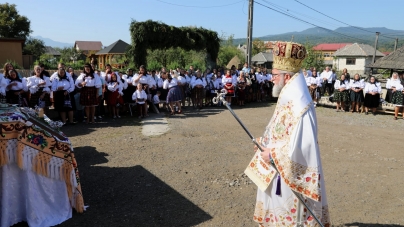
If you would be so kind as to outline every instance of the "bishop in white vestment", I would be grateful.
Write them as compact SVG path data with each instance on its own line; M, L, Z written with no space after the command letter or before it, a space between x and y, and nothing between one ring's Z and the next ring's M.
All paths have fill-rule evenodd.
M324 226L330 226L330 220L323 173L318 143L316 114L312 99L308 91L304 76L297 73L306 54L306 50L302 45L295 43L278 42L274 47L273 80L275 85L273 89L274 98L279 96L274 113L261 140L263 152L255 154L269 165L270 157L276 166L280 174L271 166L263 164L269 174L265 175L265 180L269 185L262 191L262 185L258 188L254 219L261 227L278 226L318 226L317 222L295 196L292 190L302 195L307 204ZM250 165L257 165L252 162Z

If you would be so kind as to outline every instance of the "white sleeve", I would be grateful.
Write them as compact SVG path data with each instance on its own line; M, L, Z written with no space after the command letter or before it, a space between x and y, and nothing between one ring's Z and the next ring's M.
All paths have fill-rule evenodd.
M26 93L28 90L27 83L27 79L26 78L22 78L22 83L23 89Z
M403 85L399 84L397 84L396 87L396 91L403 91Z
M392 85L391 86L391 81L392 80L388 79L386 84L386 88L389 89L391 89Z
M70 75L69 82L70 86L68 90L69 93L73 92L75 89L74 81L72 77Z
M364 88L365 93L369 93L369 83L366 83L365 90Z
M339 89L340 87L340 81L339 80L335 82L334 87L335 89Z
M50 81L49 77L44 76L44 79L46 83L44 88L43 89L44 92L50 93L50 88L52 85Z
M52 91L57 91L58 89L57 84L58 86L58 80L53 79L55 80L52 81L51 90Z
M6 88L8 84L6 78L5 79L1 73L0 76L0 93L5 96L6 94Z
M121 85L117 85L119 86L118 89L118 93L122 96L123 95L123 91L124 83L119 84Z
M348 82L348 85L347 83L345 89L347 89L347 90L351 88L351 86Z
M168 79L164 81L163 85L163 89L168 89Z
M379 83L374 84L377 86L377 91L380 95L382 91L381 87L381 84Z
M107 87L108 90L113 92L114 90L115 92L115 83L109 83L108 82Z
M137 98L137 92L135 91L132 95L132 100L136 100Z
M75 82L76 87L81 88L79 85L80 84L84 81L83 80L84 74L82 74L79 76L78 77Z
M149 79L148 80L148 84L150 88L156 86L156 83L154 79L150 76L148 77Z

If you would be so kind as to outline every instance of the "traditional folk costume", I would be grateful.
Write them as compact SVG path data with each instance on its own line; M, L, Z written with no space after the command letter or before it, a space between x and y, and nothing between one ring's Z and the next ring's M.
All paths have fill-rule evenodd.
M227 76L223 77L222 82L224 86L224 90L225 88L227 92L226 96L229 96L234 97L235 95L235 87L237 84L237 79L234 79L233 76L229 75L225 75Z
M41 101L44 101L46 107L51 105L50 98L50 89L51 83L49 77L41 75L42 76L36 76L36 75L27 78L27 86L31 94L29 102L29 107L33 108L39 104L39 100L41 95L45 92L46 93L44 97ZM42 83L45 82L45 84L43 85L38 85Z
M359 80L352 79L351 81L350 79L350 101L352 102L356 102L360 103L364 102L364 99L363 90L365 86L364 80L359 79Z
M186 96L185 91L186 91L187 81L185 77L185 75L181 74L179 74L177 78L175 79L177 79L178 87L179 87L181 91L181 95L183 101L184 100Z
M238 101L244 101L245 99L246 94L245 93L246 80L244 79L240 80L238 80L237 83L237 93Z
M323 173L318 142L316 112L303 75L296 74L287 83L282 90L278 100L276 108L263 136L261 141L262 147L271 148L271 156L280 174L271 166L263 162L259 150L245 172L262 172L261 166L268 173L263 181L265 186L258 184L257 200L253 219L262 227L277 226L296 226L299 222L304 226L318 226L315 220L294 195L292 190L304 196L307 204L324 226L330 226L330 220ZM274 61L273 68L290 72L297 72L305 56L306 51L304 47L299 44L293 43L277 42L274 51ZM262 178L261 174L256 174L256 178Z
M139 117L144 117L142 116L147 115L146 108L147 95L145 91L144 90L138 91L140 90L136 90L133 94L131 99L137 103L138 113L139 111Z
M167 103L181 101L182 99L182 93L180 88L178 85L176 77L171 79L168 79L164 81L163 88L169 90L167 95L166 100Z
M95 73L92 75L87 75L83 73L77 78L77 79L75 83L76 86L80 88L79 84L83 83L81 82L86 82L86 85L83 87L81 87L80 98L80 104L85 107L96 106L99 104L98 101L98 91L97 89L101 87L102 83L100 77Z
M381 86L380 83L367 83L364 90L366 94L365 97L364 102L364 106L368 108L375 108L379 107L380 101ZM376 92L376 94L375 95L369 94L372 92Z
M54 101L54 107L57 112L67 111L71 111L76 110L75 100L74 95L75 86L74 83L73 78L72 78L66 74L65 75L64 77L60 77L58 73L57 76L53 78L52 83L51 89L52 89ZM63 89L59 91L59 87L63 87ZM65 95L65 92L67 92L67 95Z
M206 85L206 82L204 78L200 77L194 77L191 82L192 90L192 95L194 99L201 99L205 98L204 89Z
M121 84L118 83L118 81L112 82L114 81L111 81L107 83L108 94L107 105L112 106L124 105L123 104L123 99L122 97L124 93L123 92L123 83Z
M134 78L133 79L133 85L137 87L137 85L138 83L142 84L143 91L144 89L146 93L146 94L150 94L150 88L155 85L155 82L150 75L146 74L146 75L141 76L141 74L135 74ZM134 82L139 78L138 82Z
M127 88L123 90L123 97L124 103L131 103L133 102L132 97L133 94L136 90L137 89L135 85L133 85L133 75L123 75L122 77L125 81L127 85Z
M28 91L27 82L25 78L20 78L19 79L18 74L15 79L7 78L3 78L0 82L1 85L0 92L5 97L5 101L10 104L15 104L24 105L28 104L26 102L27 100L25 94L21 94ZM7 88L10 83L15 83L17 84L12 86L8 88Z
M313 77L306 77L305 80L307 85L309 89L310 97L311 95L312 100L316 102L317 99L320 99L321 95L321 93L320 89L322 85L322 83L321 78L320 78L316 76L311 76Z
M390 102L396 106L400 106L399 107L404 105L404 93L403 84L404 84L399 78L395 79L391 78L387 83L385 88L390 89L391 93L391 100ZM391 88L395 88L396 90L394 93Z
M3 74L0 73L0 103L5 103L6 101L6 88L7 84L6 79Z
M209 86L210 96L211 100L212 98L217 96L217 93L216 92L220 91L220 84L218 79L216 79L216 74L209 83L208 86Z
M348 80L341 81L343 80L337 80L334 85L335 90L334 91L334 101L339 102L349 102L350 100L349 91L350 87L349 82ZM343 88L346 90L341 91L339 90Z

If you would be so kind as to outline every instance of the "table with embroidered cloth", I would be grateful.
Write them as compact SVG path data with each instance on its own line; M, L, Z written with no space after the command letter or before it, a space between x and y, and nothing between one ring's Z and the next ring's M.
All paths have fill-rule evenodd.
M52 130L44 125L48 123L38 118L35 124L28 115L22 112L20 108L15 107L6 109L0 108L0 221L0 227L8 227L22 221L27 222L30 227L43 226L53 226L59 224L72 217L72 207L79 213L84 212L84 205L77 166L74 158L71 144L68 138L64 136L58 138ZM43 121L43 124L37 123ZM57 131L61 136L63 134ZM65 140L58 139L65 138Z

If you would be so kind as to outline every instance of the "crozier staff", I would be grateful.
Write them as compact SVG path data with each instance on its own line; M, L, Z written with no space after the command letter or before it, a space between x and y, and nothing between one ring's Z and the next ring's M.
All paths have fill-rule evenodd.
M315 218L300 204L291 190L303 195L307 200L307 204L324 226L330 226L330 220L326 193L317 135L317 125L315 109L312 103L312 98L308 91L306 82L303 76L295 73L299 71L307 50L301 44L286 42L276 42L274 50L274 58L272 75L274 84L272 95L279 98L274 114L267 127L261 140L263 151L260 156L269 165L271 157L280 173L280 176L272 166L270 166L275 173L268 179L269 187L264 191L258 189L254 217L254 221L263 227L276 226L293 226L300 222L308 226L316 226Z

